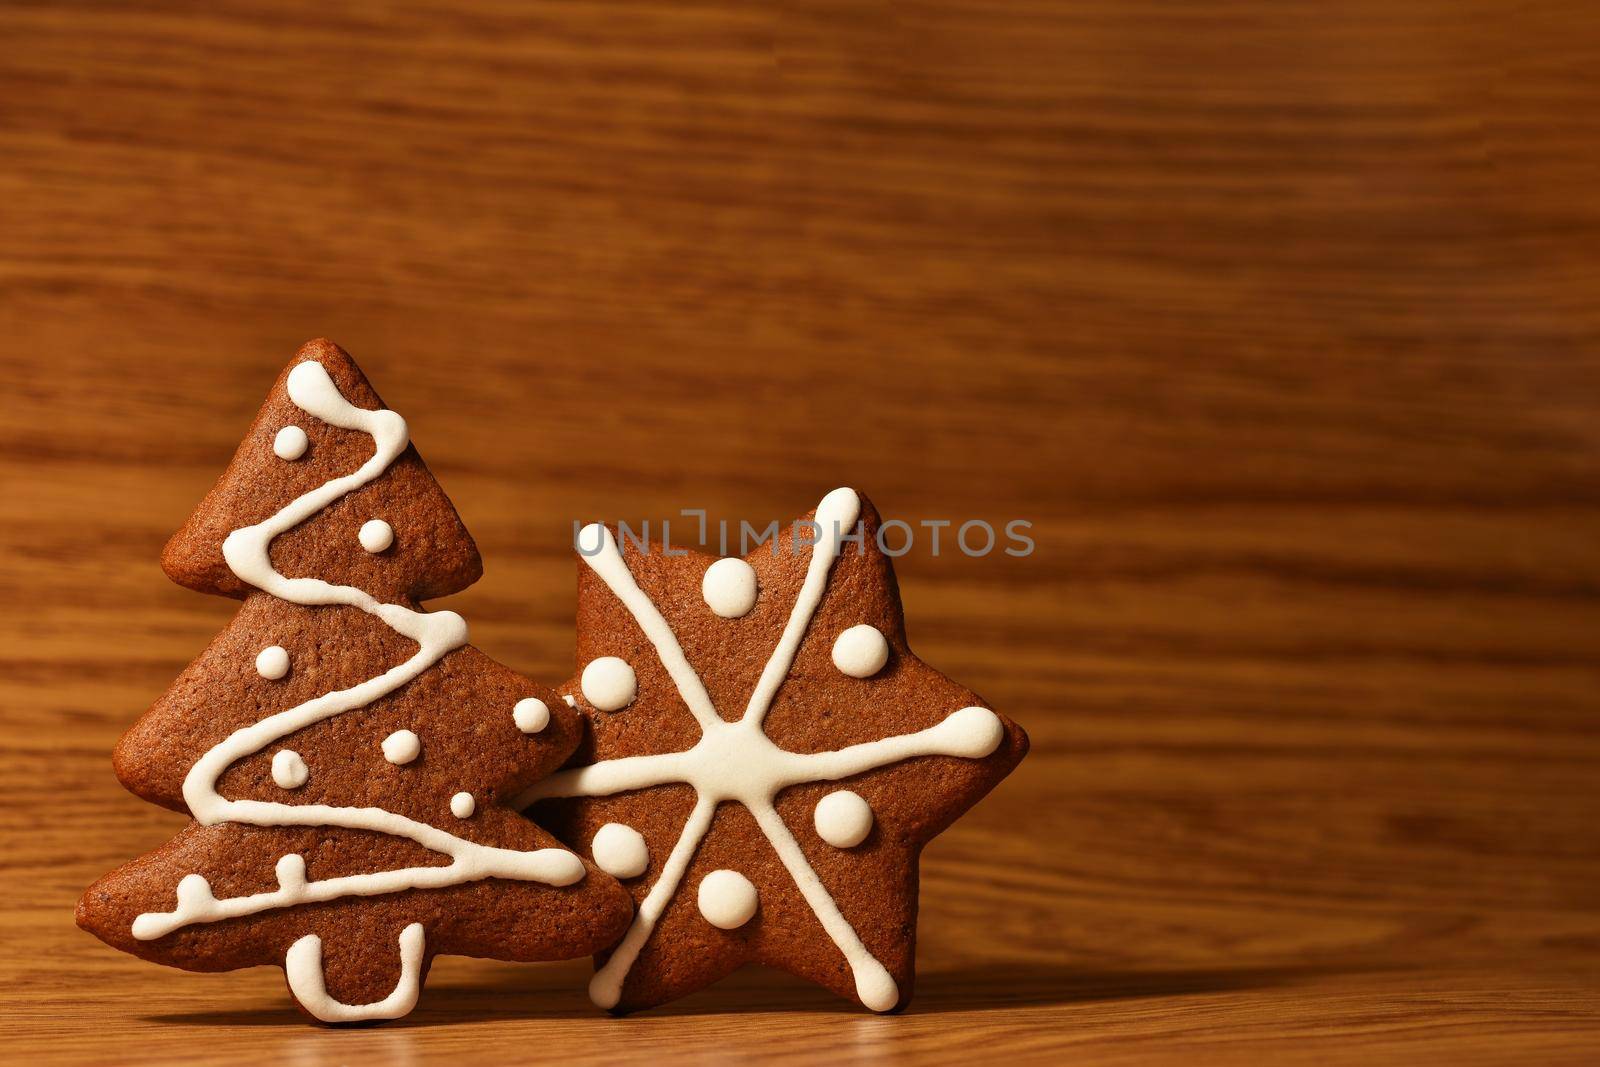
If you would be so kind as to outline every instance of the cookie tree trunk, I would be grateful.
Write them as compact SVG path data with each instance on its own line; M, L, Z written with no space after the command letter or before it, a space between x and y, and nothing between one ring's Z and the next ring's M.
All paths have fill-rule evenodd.
M420 612L418 601L462 590L482 573L477 550L450 503L409 443L404 421L386 409L349 357L327 341L305 345L277 383L223 477L167 547L161 563L171 579L190 588L244 599L234 620L123 738L114 757L118 777L138 796L193 815L194 821L165 845L94 884L81 902L78 922L114 946L159 962L201 971L280 963L301 1006L324 1021L393 1017L409 1011L433 955L447 951L517 960L570 958L591 953L617 937L631 907L624 892L500 802L557 768L578 743L580 722L567 705L466 644L466 625L452 612Z

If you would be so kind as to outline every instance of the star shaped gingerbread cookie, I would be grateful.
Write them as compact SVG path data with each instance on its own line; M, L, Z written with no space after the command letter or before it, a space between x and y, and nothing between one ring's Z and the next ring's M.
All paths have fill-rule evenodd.
M1025 732L910 652L892 564L876 543L880 520L870 504L851 489L837 489L811 513L744 558L719 559L639 540L597 524L579 532L578 676L564 689L590 726L568 769L533 786L522 798L539 822L628 886L638 907L623 941L599 958L589 992L598 1006L625 1012L656 1005L705 987L749 961L779 967L881 1012L903 1007L912 993L919 852L1014 768L1029 747Z

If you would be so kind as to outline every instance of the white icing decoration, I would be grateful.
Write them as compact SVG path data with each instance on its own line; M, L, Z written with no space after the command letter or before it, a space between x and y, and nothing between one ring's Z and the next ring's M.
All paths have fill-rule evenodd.
M629 706L637 696L637 677L632 667L620 658L608 656L595 659L585 667L580 680L580 689L585 699L592 705L602 711L613 712Z
M742 617L752 610L758 600L758 583L754 568L743 559L729 557L715 561L707 568L702 581L702 595L706 603L717 616L730 619Z
M452 796L450 803L450 809L453 815L460 819L467 819L474 814L476 806L474 797L469 792L458 792Z
M831 654L834 665L843 673L854 678L868 678L878 673L888 663L889 647L883 634L873 626L862 624L847 629L840 633L834 643Z
M742 803L751 813L823 927L851 967L860 999L871 1010L888 1011L899 1001L899 989L885 968L869 953L807 861L794 836L776 812L773 801L783 789L804 783L839 780L914 757L937 755L982 758L996 750L1005 733L998 717L986 708L964 707L931 728L822 753L795 753L779 748L763 732L761 723L789 671L825 589L840 546L837 534L847 533L857 524L860 502L854 491L844 487L828 494L817 507L816 520L821 532L785 628L754 689L741 720L723 721L667 622L634 580L610 532L597 524L580 532L580 544L599 544L598 553L581 557L631 612L703 732L700 741L687 751L620 758L561 772L527 789L515 802L521 808L545 797L604 796L666 784L689 784L698 797L677 841L637 911L634 924L589 984L591 999L606 1009L618 1004L626 976L678 888L720 801Z
M710 872L701 880L697 898L698 908L704 918L713 925L723 930L733 930L745 925L756 913L759 897L754 886L743 874L730 870L722 869Z
M287 425L280 429L274 437L273 451L281 460L292 461L300 459L306 453L309 443L308 436L302 428L294 425Z
M307 606L347 605L371 614L418 646L411 658L351 688L329 692L237 730L204 754L188 771L182 791L192 817L204 826L231 822L262 826L334 826L400 836L450 858L449 864L402 868L280 885L277 890L217 900L209 893L183 893L193 874L180 881L175 911L142 913L131 924L134 937L149 941L191 924L212 922L305 903L449 886L494 877L564 886L582 879L585 868L574 854L556 847L525 852L482 845L387 809L226 799L216 791L217 780L229 766L310 725L366 705L406 685L468 639L465 622L453 611L421 612L399 604L381 603L359 588L332 584L313 577L286 578L273 568L268 554L271 541L351 492L377 479L408 445L406 422L394 411L361 409L345 400L321 364L309 360L296 366L286 379L290 399L309 414L339 428L362 431L374 437L375 453L357 471L331 480L296 499L262 523L233 531L223 543L223 556L237 578L280 599Z
M275 867L275 873L280 887L289 888L303 887L306 881L306 867L304 857L298 854L291 853L280 857Z
M570 694L566 694L561 698L568 707L576 707L576 700L574 696Z
M535 734L541 732L547 727L550 720L549 708L543 700L533 697L520 699L514 706L513 713L514 721L519 730L526 734Z
M414 1008L420 992L422 961L425 943L424 926L420 923L410 923L399 935L401 974L395 989L381 1001L356 1005L342 1003L327 994L322 966L322 948L320 936L308 934L295 941L286 954L285 971L290 989L300 1004L317 1019L329 1023L401 1018Z
M649 855L647 845L642 835L631 827L618 823L607 823L601 827L594 837L591 848L595 863L601 870L613 877L624 880L634 878L644 873L648 866Z
M284 749L274 755L271 765L271 774L276 784L285 789L295 789L305 784L308 779L309 773L307 766L302 757L295 751Z
M279 680L287 675L290 665L290 658L288 653L282 646L272 645L261 650L256 657L255 666L260 676L269 680Z
M394 539L394 533L390 524L382 519L372 519L363 524L358 533L358 539L364 549L370 553L380 553L392 546Z
M814 811L814 825L819 836L829 844L842 849L852 848L865 840L872 828L874 820L870 805L854 791L838 790L823 797L817 804Z
M189 874L180 880L176 888L176 895L180 905L203 907L215 901L209 882L200 874Z
M390 764L405 765L415 760L421 753L421 741L416 733L408 729L403 729L391 733L381 744L383 755Z

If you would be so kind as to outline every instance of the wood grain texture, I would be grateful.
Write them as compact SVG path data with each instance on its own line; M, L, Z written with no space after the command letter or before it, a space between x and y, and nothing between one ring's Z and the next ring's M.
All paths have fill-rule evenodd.
M1592 1061L1600 1041L1600 359L1597 27L1586 7L1438 0L748 4L750 3L6 4L0 15L0 596L1 833L0 984L7 1051L70 1062L455 1059L881 1061L1558 1063ZM914 550L899 563L912 645L1027 726L1030 760L925 857L919 998L907 1016L869 1018L782 976L749 973L664 1011L615 1022L586 1007L581 964L539 969L445 959L412 1021L380 1030L326 1033L296 1023L276 972L188 976L121 957L72 927L71 904L91 878L169 837L177 819L121 792L108 769L112 741L225 623L231 605L165 583L156 554L221 469L274 375L299 342L323 334L351 349L413 434L485 552L486 579L451 601L492 656L546 681L571 669L572 519L669 517L685 506L759 523L801 512L837 483L861 486L890 517L1031 519L1038 551L1024 560Z

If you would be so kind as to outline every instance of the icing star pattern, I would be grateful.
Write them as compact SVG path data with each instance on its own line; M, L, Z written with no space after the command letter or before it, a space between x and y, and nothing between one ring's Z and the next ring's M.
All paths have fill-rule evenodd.
M602 1008L621 1006L629 976L668 908L686 892L685 879L704 840L717 831L719 804L738 804L747 811L850 971L857 998L874 1011L889 1011L904 1000L898 983L849 922L776 806L780 793L795 786L842 781L923 756L978 761L995 754L1008 739L1008 726L988 708L958 704L938 710L939 720L925 728L825 751L790 751L769 737L765 724L827 593L845 538L857 525L863 502L846 487L828 494L816 508L809 560L776 645L769 651L741 715L729 720L720 713L673 627L641 587L610 530L596 523L578 533L581 558L621 605L646 639L699 730L699 740L686 750L624 756L565 771L532 786L519 800L519 806L556 798L607 798L660 786L690 786L694 804L637 909L633 925L590 982L591 999ZM735 931L753 919L760 907L756 888L741 872L719 869L703 876L689 903L707 924ZM593 659L583 671L577 691L603 715L626 716L642 712L629 706L636 699L659 708L662 694L647 694L630 665L608 656ZM861 622L839 635L821 634L837 672L844 678L868 680L885 668L891 649L881 629ZM723 560L706 569L702 606L721 619L740 619L753 609L759 596L754 571L747 562ZM842 850L858 846L873 829L873 810L857 793L838 789L818 802L814 817L817 837ZM603 869L614 869L607 862L631 829L611 822L597 834L592 848ZM1013 725L1013 741L995 761L1003 765L977 796L1020 759L1027 741ZM644 873L643 855L614 870L621 877ZM894 698L893 688L860 693L861 700ZM969 695L942 679L936 693ZM597 726L596 751L609 747ZM855 541L865 553L871 534ZM892 593L892 577L884 560L883 572Z

